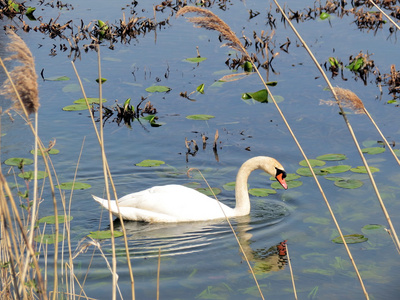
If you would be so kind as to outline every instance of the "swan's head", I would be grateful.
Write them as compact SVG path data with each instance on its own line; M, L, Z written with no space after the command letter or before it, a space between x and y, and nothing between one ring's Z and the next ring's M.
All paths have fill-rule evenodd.
M280 184L281 184L284 189L286 189L288 188L287 184L285 180L286 174L285 170L284 170L282 166L282 169L276 167L276 173L275 177Z
M265 162L263 167L264 171L275 177L276 180L281 184L284 189L288 189L287 183L286 183L285 179L287 175L286 172L281 164L275 159L266 157L266 159L264 159L264 163Z

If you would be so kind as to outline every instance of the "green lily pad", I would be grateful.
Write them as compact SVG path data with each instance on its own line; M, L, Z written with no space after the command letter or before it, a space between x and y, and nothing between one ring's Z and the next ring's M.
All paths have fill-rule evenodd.
M58 185L55 187L58 188L66 190L71 190L72 188L75 190L82 190L91 188L91 185L86 183L76 182L65 182Z
M208 58L202 57L194 57L192 58L187 58L183 60L184 62L197 63L201 62L207 59Z
M322 170L328 172L329 174L333 174L346 172L351 169L351 166L347 165L336 165L338 166L333 166L322 168Z
M367 173L366 168L365 166L359 166L355 168L352 168L349 170L355 173L361 173L365 174ZM372 174L373 173L378 172L381 170L378 168L369 166L369 168Z
M341 154L327 154L319 156L316 158L320 160L333 161L338 161L347 159L347 157L345 155Z
M172 89L166 86L162 86L154 85L155 86L151 86L145 89L146 91L150 93L159 92L168 92Z
M303 182L295 180L291 180L286 182L289 190L290 189L295 188L300 186L304 183ZM275 189L284 189L280 183L276 181L276 182L271 183L271 187Z
M311 165L311 167L318 167L323 166L327 163L325 161L321 160L313 159L309 159L309 161ZM299 162L299 165L306 167L308 167L308 166L305 160L303 160Z
M224 183L223 188L228 191L233 191L235 190L236 182L230 182L225 184Z
M40 219L39 220L38 222L41 223L54 224L56 223L55 216L51 215L53 216L47 216ZM73 216L67 216L67 218L66 219L64 215L59 215L58 218L58 223L62 223L69 222L73 219Z
M290 181L295 180L301 177L300 175L293 173L287 173L287 175L285 179L287 182ZM270 179L271 181L275 181L276 180L274 176L271 176ZM263 173L261 174L263 175L267 175L269 174Z
M186 116L187 119L194 120L208 120L214 118L215 118L215 117L211 115L201 114L197 114L195 115L190 115Z
M75 83L70 83L72 84L69 84L64 87L63 87L62 91L65 93L74 92L80 92L81 90L81 89L79 85Z
M348 235L344 235L344 238L347 244L351 244L360 243L364 242L368 240L368 238L365 238L364 235L358 234L352 234ZM341 237L339 236L333 239L332 238L332 242L340 244L343 244L343 241Z
M89 232L91 233L87 236L95 239L108 239L112 237L111 230L103 230L105 231L101 231ZM114 231L114 236L115 238L123 236L123 233L119 231Z
M4 162L6 165L15 166L19 167L25 165L29 165L33 164L33 160L28 158L9 158Z
M242 94L242 99L246 100L251 99L253 99L259 102L263 103L267 103L268 101L268 93L266 89L263 89L253 93L246 93Z
M156 160L152 160L146 159L148 160L143 160L142 162L135 164L136 166L145 167L157 167L166 163L164 161Z
M327 176L323 177L328 180L334 181L343 180L343 178L341 177Z
M44 235L39 235L34 238L35 241L39 243L48 244L54 244L56 240L56 235L54 234L42 234ZM63 240L63 235L59 234L58 236L58 240L59 242Z
M208 196L212 196L217 195L221 193L221 189L217 188L212 188L211 187L212 191L208 188L196 188L194 189Z
M359 188L359 187L363 186L363 182L359 180L351 179L339 179L334 182L335 185L342 188L353 189Z
M258 188L253 188L248 191L250 195L258 197L266 197L270 194L276 194L276 191L272 189Z
M88 108L86 104L74 104L76 105L71 105L63 107L62 110L65 111L78 111L87 110Z
M363 147L362 152L365 153L373 155L382 153L386 151L386 149L381 147L370 147L366 148L364 148Z
M302 176L312 176L312 174L309 168L300 168L296 170L296 173ZM328 172L323 170L319 168L313 168L314 173L317 175L324 175L328 174Z
M22 178L26 180L33 180L34 178L34 171L26 171L26 172L18 174L18 177ZM39 180L44 178L49 176L48 175L45 171L38 171L38 175L37 179Z
M310 223L322 225L329 225L331 221L329 218L321 217L311 216L306 218L302 221L305 223Z
M45 153L54 155L59 153L60 151L57 149L53 148L51 149L47 152L45 152ZM42 155L42 153L40 149L38 149L38 155ZM35 150L31 150L30 153L33 154L34 154Z
M100 103L100 99L98 98L89 98L91 97L87 98L89 104L93 104L94 103L98 104ZM73 103L78 104L84 104L86 107L86 102L85 98L81 98L79 99L74 101ZM102 103L107 102L107 100L103 98L102 99Z
M45 78L46 81L69 81L70 79L69 77L65 76L52 76L54 77Z

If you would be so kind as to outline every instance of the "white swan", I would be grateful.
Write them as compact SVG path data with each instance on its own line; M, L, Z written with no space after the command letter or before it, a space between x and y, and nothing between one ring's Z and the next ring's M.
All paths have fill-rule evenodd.
M235 193L236 197L236 208L231 208L222 203L195 190L181 185L173 185L157 186L138 192L126 195L118 200L118 203L121 215L124 220L140 221L161 223L200 221L210 220L224 218L223 210L227 217L242 216L250 214L250 202L247 185L247 181L251 172L257 169L262 169L267 173L275 177L282 186L287 190L287 185L285 181L286 173L281 164L272 157L259 156L247 160L241 167L238 172L236 179ZM108 200L97 197L92 195L95 201L99 202L102 206L108 209ZM118 217L118 211L115 200L111 200L111 209L112 214Z

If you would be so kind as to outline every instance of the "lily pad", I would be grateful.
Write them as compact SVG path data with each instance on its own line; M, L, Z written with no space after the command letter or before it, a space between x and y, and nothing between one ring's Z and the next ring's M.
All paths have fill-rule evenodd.
M236 182L230 182L225 184L224 183L223 188L228 191L233 191L235 190Z
M290 180L292 181L287 181L287 182L288 189L290 189L298 187L302 185L303 183L303 182L295 180ZM271 184L271 187L275 189L284 189L280 183L276 181Z
M347 244L352 244L365 242L369 239L363 236L365 235L357 234L352 234L348 235L344 235L344 238ZM332 242L340 244L343 244L343 241L341 237L340 236L333 239L332 238Z
M53 216L47 216L40 219L39 222L40 223L54 224L56 223L55 216L51 215ZM67 216L67 218L66 219L64 215L59 215L58 218L58 223L62 223L69 222L74 218L71 216Z
M325 161L321 160L313 159L309 159L309 161L311 165L311 167L318 167L323 166L327 163ZM308 166L305 160L303 160L299 162L299 165L306 167L308 167Z
M202 57L194 57L192 58L187 58L183 60L184 62L197 63L201 62L207 59L208 58Z
M26 172L18 174L18 177L22 178L26 180L33 180L34 178L34 171L26 171ZM38 171L38 175L37 180L42 179L49 176L48 175L45 171Z
M145 167L157 167L166 163L164 161L156 160L152 160L146 159L148 160L143 160L142 162L135 164L136 166Z
M349 170L355 173L361 173L366 174L367 172L366 167L364 166L359 166L355 168L352 168ZM369 166L369 168L372 174L373 173L378 172L381 170L378 168Z
M242 99L246 100L251 99L253 99L259 102L263 103L267 103L268 101L268 93L266 89L263 89L253 93L246 93L242 94Z
M86 183L76 182L65 182L58 185L55 187L58 188L66 190L71 190L72 188L75 190L82 190L91 188L91 185Z
M74 104L76 105L71 105L63 107L62 110L65 111L79 111L86 110L88 109L86 104Z
M198 188L194 189L208 196L212 196L217 195L221 193L221 189L217 188L212 188L211 187L212 191L208 188Z
M347 157L345 155L341 154L327 154L319 156L316 158L320 160L333 161L338 161L347 159Z
M39 235L34 238L35 241L39 243L48 244L54 244L56 240L56 235L54 234L42 234L44 235ZM58 236L58 240L59 242L63 240L63 235L59 234Z
M351 169L351 166L347 165L338 165L336 166L332 166L323 168L322 170L327 172L331 174L341 173L346 172Z
M190 115L186 116L187 119L194 120L208 120L214 118L215 118L215 117L211 115L201 114L197 114L195 115Z
M258 188L253 188L249 190L249 194L253 196L260 197L266 197L270 194L276 194L276 191L272 189Z
M296 170L296 173L302 176L312 176L312 174L309 168L300 168ZM313 168L314 173L317 175L324 175L328 174L328 172L323 170L319 168Z
M54 155L59 153L60 151L57 149L53 148L51 149L47 152L45 152L45 153ZM42 155L42 153L40 149L38 149L38 155ZM34 154L35 150L31 150L30 153L33 154Z
M63 87L62 91L65 93L74 92L80 92L81 90L81 89L79 85L75 83L70 83L72 84L69 84L64 87Z
M145 89L146 91L150 93L159 92L168 92L172 89L166 86L162 86L154 85L155 86L151 86Z
M108 239L112 237L111 230L106 230L105 231L101 231L89 232L91 233L87 236L95 239ZM123 233L119 231L114 231L114 236L115 238L123 236Z
M89 104L93 104L94 103L98 104L100 103L100 99L98 98L87 98ZM86 107L86 103L85 98L81 98L79 99L74 101L73 103L78 104L84 104ZM102 103L107 102L107 100L103 98L102 99Z
M287 182L290 181L295 180L301 177L300 175L293 173L288 173L285 179ZM271 181L275 181L276 180L275 177L271 176L270 179ZM263 175L267 175L269 174L263 173L261 174Z
M365 153L373 155L382 153L386 151L386 149L381 147L370 147L366 148L364 148L363 147L362 152Z
M28 158L9 158L4 162L6 165L15 166L19 167L25 165L29 165L33 164L33 160Z
M69 77L65 76L52 76L54 77L45 78L46 81L69 81L70 79Z
M359 188L359 187L363 186L363 182L359 180L351 179L339 179L334 182L335 185L342 188L353 189Z

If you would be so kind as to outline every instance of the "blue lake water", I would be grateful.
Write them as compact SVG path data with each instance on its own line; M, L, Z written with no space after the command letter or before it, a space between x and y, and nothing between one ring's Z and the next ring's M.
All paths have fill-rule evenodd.
M136 119L130 128L108 120L104 126L105 146L110 169L120 196L156 185L173 183L186 184L194 181L206 186L199 176L188 178L186 173L189 168L199 168L211 186L222 189L219 199L230 206L234 206L234 192L225 190L222 185L235 180L236 172L243 162L252 156L265 155L277 158L289 173L295 173L303 159L274 105L242 100L240 94L263 89L256 74L239 81L212 86L221 76L232 73L225 64L231 50L220 45L217 33L195 28L182 17L172 16L166 26L133 40L128 44L116 43L113 51L105 41L100 49L102 76L108 80L103 86L103 96L110 107L116 99L121 105L128 97L136 105L144 96L155 106L161 127L152 127L145 120L141 125ZM303 299L365 299L343 246L331 242L338 234L313 178L301 176L303 185L286 191L280 190L266 198L252 197L252 210L250 216L233 220L233 226L255 271L265 297L293 298L289 269L270 248L287 239L299 297ZM258 299L259 293L226 221L165 225L130 222L126 223L137 299L155 299L158 257L161 251L160 295L164 299ZM69 76L69 81L40 81L39 134L45 145L54 138L60 154L51 156L60 183L73 180L80 152L83 147L76 180L91 184L91 189L74 191L71 204L71 238L74 252L78 254L82 240L92 231L109 229L108 215L92 199L91 194L102 196L105 192L100 150L87 111L67 112L61 109L82 97L68 54L58 50L59 44L67 42L58 38L52 39L38 32L25 33L21 30L17 33L24 39L35 57L37 73L43 70L44 77ZM276 49L280 53L272 62L275 72L269 72L267 80L279 82L271 91L285 100L279 104L309 159L328 153L341 153L347 155L347 161L327 162L328 166L346 164L354 167L363 165L336 106L319 105L321 99L331 101L331 94L324 90L326 84L288 26L280 23L280 15L273 10L277 26L273 40L278 46L290 39L289 53ZM346 62L349 56L368 52L382 73L389 73L391 63L398 65L396 32L389 37L388 24L375 33L360 32L353 23L353 17L334 17L329 21L311 20L294 24L322 65L332 55ZM399 256L390 238L385 232L368 236L369 242L349 245L372 299L398 299ZM337 175L363 180L364 186L354 190L338 188L330 181L320 177L320 181L344 234L362 233L362 227L371 224L387 224L367 176L349 172ZM337 76L331 84L352 90L359 96L389 141L399 141L398 107L386 103L391 97L384 86L382 96L371 74L366 85L345 69L346 82ZM46 21L59 15L58 23L72 20L76 31L82 18L86 24L100 20L117 23L124 11L127 18L133 5L122 1L69 1L74 9L52 9L47 6L40 6L35 13ZM74 272L81 284L89 267L88 275L83 289L88 297L108 300L111 296L111 275L104 258L93 247L74 258ZM229 3L225 12L215 5L210 9L220 16L237 33L251 37L254 32L271 31L265 20L270 3L256 2ZM371 165L380 169L375 178L395 227L400 227L398 196L398 166L387 150L383 154L365 155ZM13 123L3 114L2 121L1 161L14 157L32 157L33 137L18 115ZM83 51L75 63L88 97L98 97L97 53L92 50ZM364 115L348 114L349 120L362 147L378 146L379 135ZM123 239L117 238L119 287L123 298L130 298L130 279L123 250ZM53 213L50 191L46 180L39 218ZM271 181L259 171L250 177L250 188L270 187ZM154 17L151 3L141 3L135 8L138 16ZM195 156L186 156L185 139L196 140L200 147ZM146 159L164 160L165 165L154 168L138 167L134 165ZM195 102L181 97L180 93L193 91L201 84L205 84L205 94L194 94ZM149 93L144 90L154 84L169 86L172 90L167 93ZM197 55L196 46L206 60L197 65L182 60ZM188 120L186 115L208 114L216 117L207 121ZM216 129L219 133L218 162L212 150L212 142ZM105 257L111 262L110 240L100 241ZM303 8L298 1L286 1L287 5L294 10ZM201 134L209 137L206 149L201 148ZM249 20L249 9L261 12L258 16ZM156 13L159 21L169 13ZM54 43L57 55L49 56ZM7 173L10 167L3 165L3 173ZM10 102L2 101L5 110ZM15 181L11 173L7 181ZM49 224L46 230L50 233L53 229ZM49 260L53 250L49 245ZM49 291L53 282L49 276ZM90 44L89 39L79 44Z

